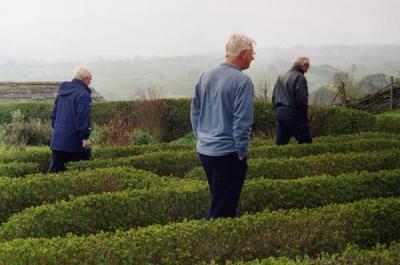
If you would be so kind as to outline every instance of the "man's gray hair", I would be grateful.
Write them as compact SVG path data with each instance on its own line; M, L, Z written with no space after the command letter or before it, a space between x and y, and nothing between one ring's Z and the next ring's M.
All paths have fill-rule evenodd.
M233 34L229 39L226 45L226 58L230 58L233 59L237 57L240 53L241 51L245 50L249 50L253 48L253 43L255 46L256 42L254 40L244 35L238 34Z
M305 64L306 64L310 65L310 61L308 57L299 57L295 60L295 64L299 66L301 66Z
M73 79L77 79L83 81L83 79L87 78L92 79L92 75L90 71L87 67L83 66L78 66L74 71L73 75Z

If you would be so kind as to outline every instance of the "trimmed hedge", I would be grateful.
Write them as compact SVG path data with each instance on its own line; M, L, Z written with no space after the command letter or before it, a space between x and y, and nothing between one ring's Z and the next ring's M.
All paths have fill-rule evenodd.
M63 236L68 233L80 234L88 234L103 231L114 231L118 229L128 229L133 227L181 221L188 219L199 219L205 216L210 197L206 182L199 181L197 182L180 182L179 185L147 190L139 190L82 196L67 202L61 202L29 209L13 216L0 227L0 240L9 240L14 238ZM362 199L371 198L396 196L400 195L400 170L375 173L367 173L344 175L338 177L324 176L294 180L287 180L275 181L264 179L246 181L241 198L240 211L253 213L267 209L271 210L322 206L331 203L338 203L351 202Z
M391 115L387 115L383 114L384 115L379 115L376 117L376 121L373 127L373 130L381 132L392 133L400 133L400 116Z
M360 132L362 133L352 134L348 134L336 136L331 135L318 137L313 139L313 143L336 143L352 141L363 140L376 140L380 139L393 140L400 140L400 134L391 133L379 132Z
M371 151L376 151L394 148L400 148L400 140L376 139L361 139L346 142L326 143L302 144L298 145L272 146L261 146L250 149L249 158L267 158L290 157L299 157L329 153L335 154L336 153L362 152Z
M248 165L247 178L291 179L322 174L336 175L356 171L376 171L384 169L392 169L400 167L400 162L399 158L400 154L400 149L393 149L384 151L361 153L333 154L325 154L300 158L274 159L254 159L248 161ZM206 179L204 171L201 167L197 167L188 172L184 177L187 178L199 178Z
M94 159L113 159L121 157L140 155L148 152L167 151L194 150L195 147L192 145L176 144L170 143L161 143L163 144L145 145L118 146L104 147L97 147L93 148L93 155ZM41 172L46 172L50 163L51 157L51 152L49 149L35 150L28 150L22 151L6 151L0 153L0 162L6 163L15 162L33 162L39 164L39 168Z
M110 167L121 166L134 167L156 173L156 174L165 176L172 175L178 177L182 177L187 172L195 167L200 165L196 152L192 151L179 151L177 152L155 152L137 156L120 158L115 160L105 159L103 160L99 159L91 161L81 161L68 163L66 167L70 170L76 170L92 168Z
M341 253L332 255L323 253L320 257L316 258L305 257L300 259L292 260L284 257L278 258L269 258L262 260L258 260L247 262L237 262L235 263L227 262L226 265L351 265L396 265L400 264L400 243L394 242L388 247L379 244L371 250L367 249L362 249L355 245L350 245ZM213 262L210 264L217 264Z
M8 218L10 215L28 207L41 205L44 203L49 203L64 199L66 200L74 196L113 191L118 191L128 189L137 189L166 186L169 183L177 183L171 178L161 178L154 174L149 172L131 168L106 168L104 169L96 169L88 171L78 172L66 172L59 174L44 175L42 174L35 175L24 178L0 178L0 222Z
M35 174L40 172L39 164L35 163L26 163L12 162L10 163L1 163L0 166L0 176L7 177L22 177L29 174Z
M157 152L131 157L125 157L114 160L105 160L100 159L92 161L82 161L69 163L66 168L71 169L97 168L101 167L130 166L150 171L160 175L173 175L179 177L183 176L195 167L200 165L196 151L178 151L174 152L170 152ZM346 142L338 144L328 144L320 143L304 145L268 146L257 147L250 149L249 158L258 158L265 157L269 158L280 157L297 157L320 154L329 152L334 153L344 153L358 151L372 151L383 150L393 148L400 148L400 141L380 140L359 140L361 141Z
M218 263L223 263L228 259L232 261L245 260L251 260L273 256L295 257L299 255L315 255L322 252L342 252L348 244L357 244L363 247L370 247L378 243L386 243L400 239L400 199L387 199L369 200L343 205L332 205L317 209L310 209L283 211L248 215L233 219L220 219L212 221L194 221L171 224L163 226L157 225L139 229L132 229L126 232L119 231L114 234L108 234L100 233L96 235L79 237L70 235L66 238L38 239L31 238L8 241L0 244L0 264L159 264L197 264L213 260Z
M363 131L371 131L375 124L376 116L363 111L356 110L337 107L323 107L313 108L310 108L310 117L312 125L312 131L314 136L325 135L334 135L356 133ZM190 114L190 99L161 99L161 114L164 124L162 129L162 141L169 141L183 136L187 133L191 131ZM99 125L104 125L111 121L114 117L120 117L124 119L137 119L136 103L133 101L120 101L116 102L97 102L93 104L92 115L92 121ZM49 119L52 103L18 103L14 104L0 105L0 124L11 121L11 112L20 109L27 120L34 118ZM268 136L274 135L275 129L275 112L271 103L264 101L256 101L254 104L254 123L253 130L258 133ZM383 123L379 123L382 124L375 127L378 130L382 129L386 132L394 132L399 133L399 130L387 129Z

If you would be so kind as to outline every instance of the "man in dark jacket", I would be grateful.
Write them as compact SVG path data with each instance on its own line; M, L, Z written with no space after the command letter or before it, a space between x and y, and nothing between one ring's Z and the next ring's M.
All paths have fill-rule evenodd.
M310 66L310 60L306 57L300 57L295 62L292 68L286 73L278 77L274 88L272 100L273 104L276 109L276 144L281 145L288 144L292 135L294 136L299 144L312 142L309 128L308 111L308 88L307 81L304 75L308 70Z
M90 158L91 154L89 135L90 134L91 92L89 86L93 77L87 68L80 66L75 70L72 82L64 82L60 84L59 90L51 116L51 123L53 131L50 147L52 151L52 157L50 166L47 172L60 172L65 170L65 163L70 161L87 160Z

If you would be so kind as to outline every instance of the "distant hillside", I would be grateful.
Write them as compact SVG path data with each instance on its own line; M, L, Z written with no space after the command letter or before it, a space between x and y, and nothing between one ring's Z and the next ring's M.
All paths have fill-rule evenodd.
M290 68L295 58L300 55L306 55L310 57L312 66L307 76L311 91L332 83L334 74L338 71L352 72L357 83L363 76L380 73L400 77L400 45L364 45L362 46L323 46L307 47L299 46L288 48L256 47L257 55L252 67L245 72L251 76L255 84L266 81L272 86L279 74ZM187 97L191 96L195 84L201 74L208 69L215 66L224 61L224 54L217 53L183 57L172 57L168 58L156 57L145 59L138 58L110 61L99 60L87 64L94 73L93 86L108 100L129 99L135 97L139 88L145 89L151 87L163 88L165 97ZM61 63L17 62L10 59L0 59L0 81L52 81L69 80L72 71L78 63Z

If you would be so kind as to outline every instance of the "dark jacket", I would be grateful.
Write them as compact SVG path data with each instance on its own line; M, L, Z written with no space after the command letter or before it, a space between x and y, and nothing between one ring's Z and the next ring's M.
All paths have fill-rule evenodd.
M297 65L293 65L291 69L286 73L279 76L274 87L272 101L275 108L281 106L285 106L293 109L302 115L307 115L308 105L308 88L307 81L301 69Z
M85 152L85 150L82 146L82 140L89 138L90 133L91 91L82 81L75 79L70 82L64 82L60 84L59 90L51 116L51 123L53 131L50 148L53 150L71 152Z

